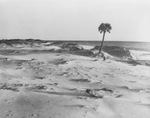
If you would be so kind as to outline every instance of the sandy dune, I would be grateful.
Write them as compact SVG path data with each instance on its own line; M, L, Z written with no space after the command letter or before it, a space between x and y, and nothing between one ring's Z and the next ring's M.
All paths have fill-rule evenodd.
M150 67L143 65L138 65L134 66L130 64L120 62L113 59L108 59L104 62L102 58L96 57L88 57L71 54L59 53L30 53L32 54L18 55L6 55L4 54L0 55L0 118L150 118ZM85 48L89 49L90 47L86 46ZM136 56L139 54L133 52Z

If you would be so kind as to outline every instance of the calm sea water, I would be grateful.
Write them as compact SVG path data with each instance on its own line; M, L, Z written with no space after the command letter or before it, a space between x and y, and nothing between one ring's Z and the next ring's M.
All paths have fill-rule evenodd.
M119 41L105 41L104 44L106 46L113 46L124 47L130 49L141 50L150 51L150 42L133 42ZM100 41L66 41L69 42L73 42L86 45L90 45L95 46L100 44L102 42Z

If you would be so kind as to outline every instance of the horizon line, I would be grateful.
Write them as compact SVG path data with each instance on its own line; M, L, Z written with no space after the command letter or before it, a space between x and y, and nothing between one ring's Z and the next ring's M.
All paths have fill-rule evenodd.
M89 39L70 39L72 40L66 39L46 39L32 38L2 38L4 39L0 39L1 40L18 40L16 39L23 40L29 39L38 40L51 41L72 41L70 42L75 41L86 41L84 42L88 41L92 42L93 41L100 41L101 43L101 40ZM145 42L146 44L146 42L150 43L149 41L137 41L131 40L133 41L125 40L127 41L123 40L106 40L103 42Z

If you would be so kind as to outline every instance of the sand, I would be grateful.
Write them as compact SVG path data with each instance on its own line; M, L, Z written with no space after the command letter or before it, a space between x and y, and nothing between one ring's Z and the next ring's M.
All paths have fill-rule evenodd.
M93 57L81 56L73 54L68 53L30 53L32 54L14 55L7 55L1 54L0 57L0 118L150 118L150 67L143 65L138 65L134 66L130 64L121 62L114 59L106 59L106 61L99 57ZM137 51L132 51L132 54L139 58ZM60 49L54 46L53 47L49 47L50 50L51 48ZM86 46L85 49L90 49L91 47ZM146 59L150 59L147 56L149 54L146 53Z

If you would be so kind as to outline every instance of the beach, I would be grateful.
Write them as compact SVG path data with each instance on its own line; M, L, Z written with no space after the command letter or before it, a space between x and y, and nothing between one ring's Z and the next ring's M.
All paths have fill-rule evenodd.
M98 51L97 48L92 45L88 45L59 42L35 42L29 43L18 44L13 43L9 45L5 43L1 43L0 48L1 49L0 56L0 118L149 118L150 116L150 52L148 51L121 48L112 46L105 46L103 50L106 60L101 57L96 55Z

